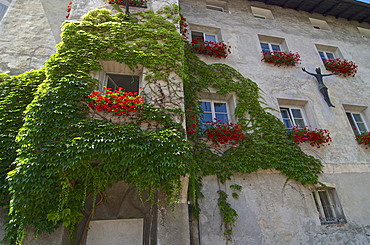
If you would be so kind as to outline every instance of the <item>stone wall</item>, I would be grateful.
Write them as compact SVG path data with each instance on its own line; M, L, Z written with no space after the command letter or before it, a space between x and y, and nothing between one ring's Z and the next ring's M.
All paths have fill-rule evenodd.
M348 223L341 225L321 225L318 216L311 189L290 180L284 188L285 176L277 172L261 171L255 174L245 175L238 175L224 185L220 185L214 176L204 178L202 193L206 196L199 201L202 209L199 226L200 244L227 244L222 234L223 230L217 200L219 187L230 195L228 200L239 215L231 244L368 244L370 231L369 203L370 191L366 181L370 176L370 150L358 145L346 116L347 105L353 105L360 110L370 127L369 97L370 85L367 80L370 75L370 62L366 52L370 47L368 38L362 36L357 27L369 28L367 24L328 16L282 8L253 1L226 1L228 5L228 13L207 9L205 0L181 0L180 4L183 14L190 26L211 32L219 30L218 36L232 46L231 53L226 59L217 59L199 55L201 59L208 63L225 63L235 68L246 77L255 81L262 90L262 96L267 105L275 109L272 113L280 118L279 104L302 105L311 128L328 128L333 141L329 146L318 148L305 144L300 145L303 151L322 161L325 166L320 181L334 186ZM309 72L315 72L315 67L320 67L324 75L331 72L325 70L315 45L337 46L343 58L354 61L359 67L355 77L336 76L324 77L324 82L328 88L331 101L336 107L328 107L319 89L315 78L303 72L301 68L305 67ZM262 56L259 35L274 37L284 39L287 50L300 53L302 62L298 66L284 68L261 62ZM255 18L250 6L271 10L273 19ZM238 201L232 198L229 186L234 183L244 186ZM314 29L309 18L324 20L328 23L330 30Z

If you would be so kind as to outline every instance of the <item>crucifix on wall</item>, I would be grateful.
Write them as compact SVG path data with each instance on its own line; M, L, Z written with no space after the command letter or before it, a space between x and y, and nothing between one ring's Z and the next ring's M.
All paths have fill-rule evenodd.
M328 93L327 88L323 82L323 77L325 76L336 75L339 73L325 74L321 74L321 70L318 66L318 68L316 68L316 74L314 73L309 72L304 68L302 68L302 70L310 75L314 76L317 79L319 87L320 92L323 94L325 100L329 107L335 107L331 102Z

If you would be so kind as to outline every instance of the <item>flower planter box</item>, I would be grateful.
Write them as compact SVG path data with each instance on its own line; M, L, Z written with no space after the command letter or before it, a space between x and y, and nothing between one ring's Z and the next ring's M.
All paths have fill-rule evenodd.
M370 132L366 132L362 133L358 135L356 135L356 141L359 143L357 144L363 145L367 148L364 149L368 149L368 145L370 144Z
M263 54L263 58L260 60L267 63L274 64L274 66L278 66L279 67L284 66L288 67L289 66L294 66L298 64L300 64L300 55L297 53L289 52L275 51L273 52L262 52Z
M191 44L196 52L200 54L202 54L217 58L226 58L231 51L230 50L231 46L226 45L223 41L219 42L208 41L204 41L200 39L195 39L197 40L192 40Z
M332 140L330 136L329 131L325 129L318 129L312 130L307 127L303 128L295 127L292 129L293 133L293 141L298 144L307 142L308 143L312 146L317 146L315 147L320 148L322 146L329 145Z
M352 61L345 60L347 59L342 60L339 58L335 58L337 59L327 60L324 63L326 69L334 73L339 73L339 75L343 75L344 77L348 76L352 76L354 77L357 72L357 70L358 66Z

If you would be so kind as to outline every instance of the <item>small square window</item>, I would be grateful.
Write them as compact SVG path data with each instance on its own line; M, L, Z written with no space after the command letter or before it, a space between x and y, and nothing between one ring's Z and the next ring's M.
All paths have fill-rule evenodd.
M304 128L307 125L304 117L303 110L302 108L296 108L280 107L280 111L283 122L288 130L290 130L294 127Z
M370 29L367 28L357 27L359 31L363 37L370 37Z
M252 6L251 8L253 15L256 19L271 19L272 21L273 17L272 12L270 10L261 8L255 7Z
M357 112L346 112L346 115L350 123L352 128L355 135L358 135L368 131L367 125L366 124L361 113Z
M336 224L341 224L346 223L346 220L335 189L333 188L318 188L312 192L321 224L321 225Z
M314 29L329 30L330 30L330 28L326 21L312 18L309 18L310 21Z
M206 0L206 8L210 10L222 12L228 12L228 9L227 2L222 0Z

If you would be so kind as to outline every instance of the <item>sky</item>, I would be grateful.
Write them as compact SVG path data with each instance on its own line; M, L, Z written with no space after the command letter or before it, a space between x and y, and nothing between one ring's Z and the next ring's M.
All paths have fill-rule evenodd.
M357 0L358 2L362 2L370 4L370 0Z

